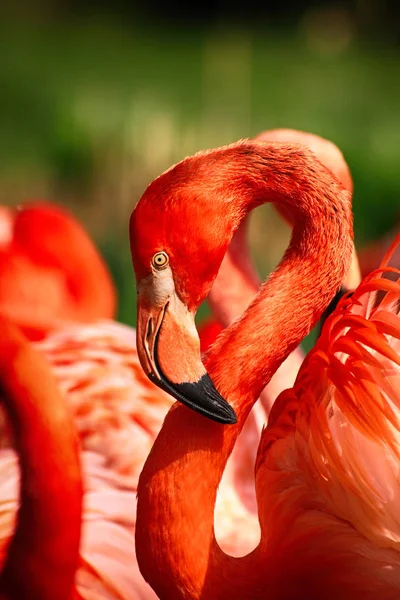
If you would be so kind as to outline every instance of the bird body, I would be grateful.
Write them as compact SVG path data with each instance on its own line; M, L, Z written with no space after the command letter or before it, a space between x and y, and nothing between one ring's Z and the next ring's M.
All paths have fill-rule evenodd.
M80 439L83 483L84 487L82 522L82 537L78 567L75 579L76 591L83 600L149 600L156 597L138 570L134 542L136 494L138 476L156 434L161 426L164 415L171 405L171 399L145 378L139 366L135 346L135 330L113 322L103 321L84 326L80 324L64 326L34 344L36 352L45 359L72 417ZM18 490L20 475L16 453L9 447L14 444L6 421L7 427L2 436L3 447L0 453L0 554L4 559L9 541L12 537L19 503Z
M306 581L317 597L374 598L397 598L400 592L399 519L397 513L399 498L398 482L400 407L400 272L390 271L384 267L368 275L351 297L344 298L324 328L321 338L305 360L293 389L282 393L271 411L271 426L263 434L259 448L256 469L257 495L269 506L268 517L269 529L285 527L286 535L280 549L288 556L288 578ZM271 471L278 473L273 486L267 489ZM290 558L295 552L299 559L292 573ZM290 514L293 520L290 528L284 518ZM317 577L319 563L324 566ZM306 542L312 531L312 541ZM332 596L326 595L330 587ZM387 278L395 275L394 281Z
M43 339L34 343L35 350L45 358L70 410L80 439L84 498L82 521L82 538L78 568L75 580L78 596L85 600L129 600L149 599L157 598L138 570L134 539L138 480L141 469L173 400L170 396L152 384L145 376L138 362L134 329L111 321L102 321L84 326L80 324L65 326L55 330ZM259 539L259 528L252 490L254 486L251 474L254 467L254 448L261 425L250 422L239 441L230 472L222 485L215 512L216 534L223 548L232 555L242 555L254 547ZM17 456L10 447L13 443L8 421L3 418L2 447L0 455L0 565L13 532L18 506L18 485L20 479Z
M126 484L123 478L117 476L114 470L107 467L105 457L98 453L83 450L80 455L84 488L84 501L82 523L82 537L79 555L76 556L76 572L71 581L76 583L74 593L80 598L86 600L146 600L157 598L139 572L136 560L134 538L136 492ZM13 534L18 507L18 489L20 478L20 472L16 453L11 449L1 449L0 457L0 565L4 564L9 541Z

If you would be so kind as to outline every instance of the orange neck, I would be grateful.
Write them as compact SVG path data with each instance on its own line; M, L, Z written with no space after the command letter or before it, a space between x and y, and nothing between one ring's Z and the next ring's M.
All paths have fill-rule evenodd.
M79 553L82 494L82 487L77 440L71 417L56 383L51 377L45 364L10 323L2 318L0 322L0 383L2 396L13 425L21 468L20 506L15 533L9 545L7 556L0 578L0 594L8 600L27 598L34 600L69 600L72 594Z
M257 597L257 587L263 590L263 596L273 595L273 578L266 533L266 515L260 515L262 539L258 548L245 558L234 559L224 554L216 543L213 528L213 519L216 494L226 462L251 408L276 369L314 325L339 287L345 273L349 267L352 246L349 204L345 192L324 172L311 174L311 184L299 168L294 162L287 174L266 168L260 169L259 178L250 182L254 194L247 201L247 209L254 208L266 198L292 206L295 225L290 246L281 264L260 291L240 320L224 331L204 361L217 390L234 406L238 419L238 425L225 427L210 421L182 406L174 405L167 417L145 465L139 481L136 534L138 562L143 575L161 598L216 598L220 600L235 597L243 599ZM247 180L244 195L250 188Z

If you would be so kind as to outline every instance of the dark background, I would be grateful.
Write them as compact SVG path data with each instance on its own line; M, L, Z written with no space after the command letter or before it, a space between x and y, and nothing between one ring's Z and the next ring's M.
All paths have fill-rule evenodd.
M395 1L365 0L342 2L242 2L127 2L16 1L0 8L0 202L13 205L30 198L46 198L68 206L83 221L109 261L120 292L120 319L134 324L134 288L127 239L127 218L147 183L174 162L199 149L221 145L274 127L290 127L319 134L337 143L350 165L355 185L354 203L356 244L360 248L395 227L400 218L399 142L400 138L400 100L399 21ZM251 228L251 242L255 260L263 276L276 264L288 240L287 230L269 206L256 211Z

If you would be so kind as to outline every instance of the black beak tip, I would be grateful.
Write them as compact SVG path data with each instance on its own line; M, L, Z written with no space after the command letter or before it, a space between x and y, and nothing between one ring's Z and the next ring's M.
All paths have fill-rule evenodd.
M215 409L215 415L214 420L221 423L226 424L237 424L237 417L235 412L233 408L222 398L223 402L219 402ZM210 418L214 418L209 414L205 414L205 416L209 416Z
M196 382L173 383L162 376L161 380L150 375L151 380L174 397L183 404L202 415L216 422L223 424L233 424L237 423L237 417L235 411L228 403L218 392L208 374L206 373Z
M197 382L191 383L183 383L174 385L175 390L178 391L182 398L178 398L186 405L208 418L222 424L233 424L237 423L237 417L235 411L219 393L216 389L212 381L206 372Z
M225 417L223 421L222 420L219 422L226 424L236 424L237 422L237 417L235 412L233 408L228 404L230 415L226 417Z

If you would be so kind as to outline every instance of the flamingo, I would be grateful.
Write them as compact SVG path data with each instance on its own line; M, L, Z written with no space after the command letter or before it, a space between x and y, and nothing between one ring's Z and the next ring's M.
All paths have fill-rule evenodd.
M295 144L244 141L194 155L173 166L150 184L132 213L130 225L131 250L138 291L137 347L144 373L178 400L168 414L139 478L136 532L137 556L141 572L162 600L294 598L398 599L400 592L400 570L398 505L400 333L400 272L384 267L363 281L352 296L344 298L325 324L320 340L301 368L294 387L277 398L259 445L255 474L261 541L248 556L236 559L224 553L215 541L213 515L218 485L227 460L249 412L276 369L314 325L336 293L350 267L353 247L351 209L347 192L309 150ZM207 295L234 231L252 208L271 199L291 211L294 227L291 242L280 264L241 317L223 331L201 363L198 338L193 323L196 309ZM396 282L380 276L389 269Z
M0 206L0 312L16 322L30 339L39 339L58 325L67 322L88 322L103 318L114 318L116 306L116 295L114 286L107 268L89 237L79 223L68 211L48 202L32 201L15 209Z
M5 406L14 427L21 469L20 504L15 529L8 547L1 554L0 597L4 600L20 600L25 597L34 600L71 600L79 552L82 500L82 484L76 432L64 400L43 359L30 346L16 327L4 317L0 317L0 385Z

